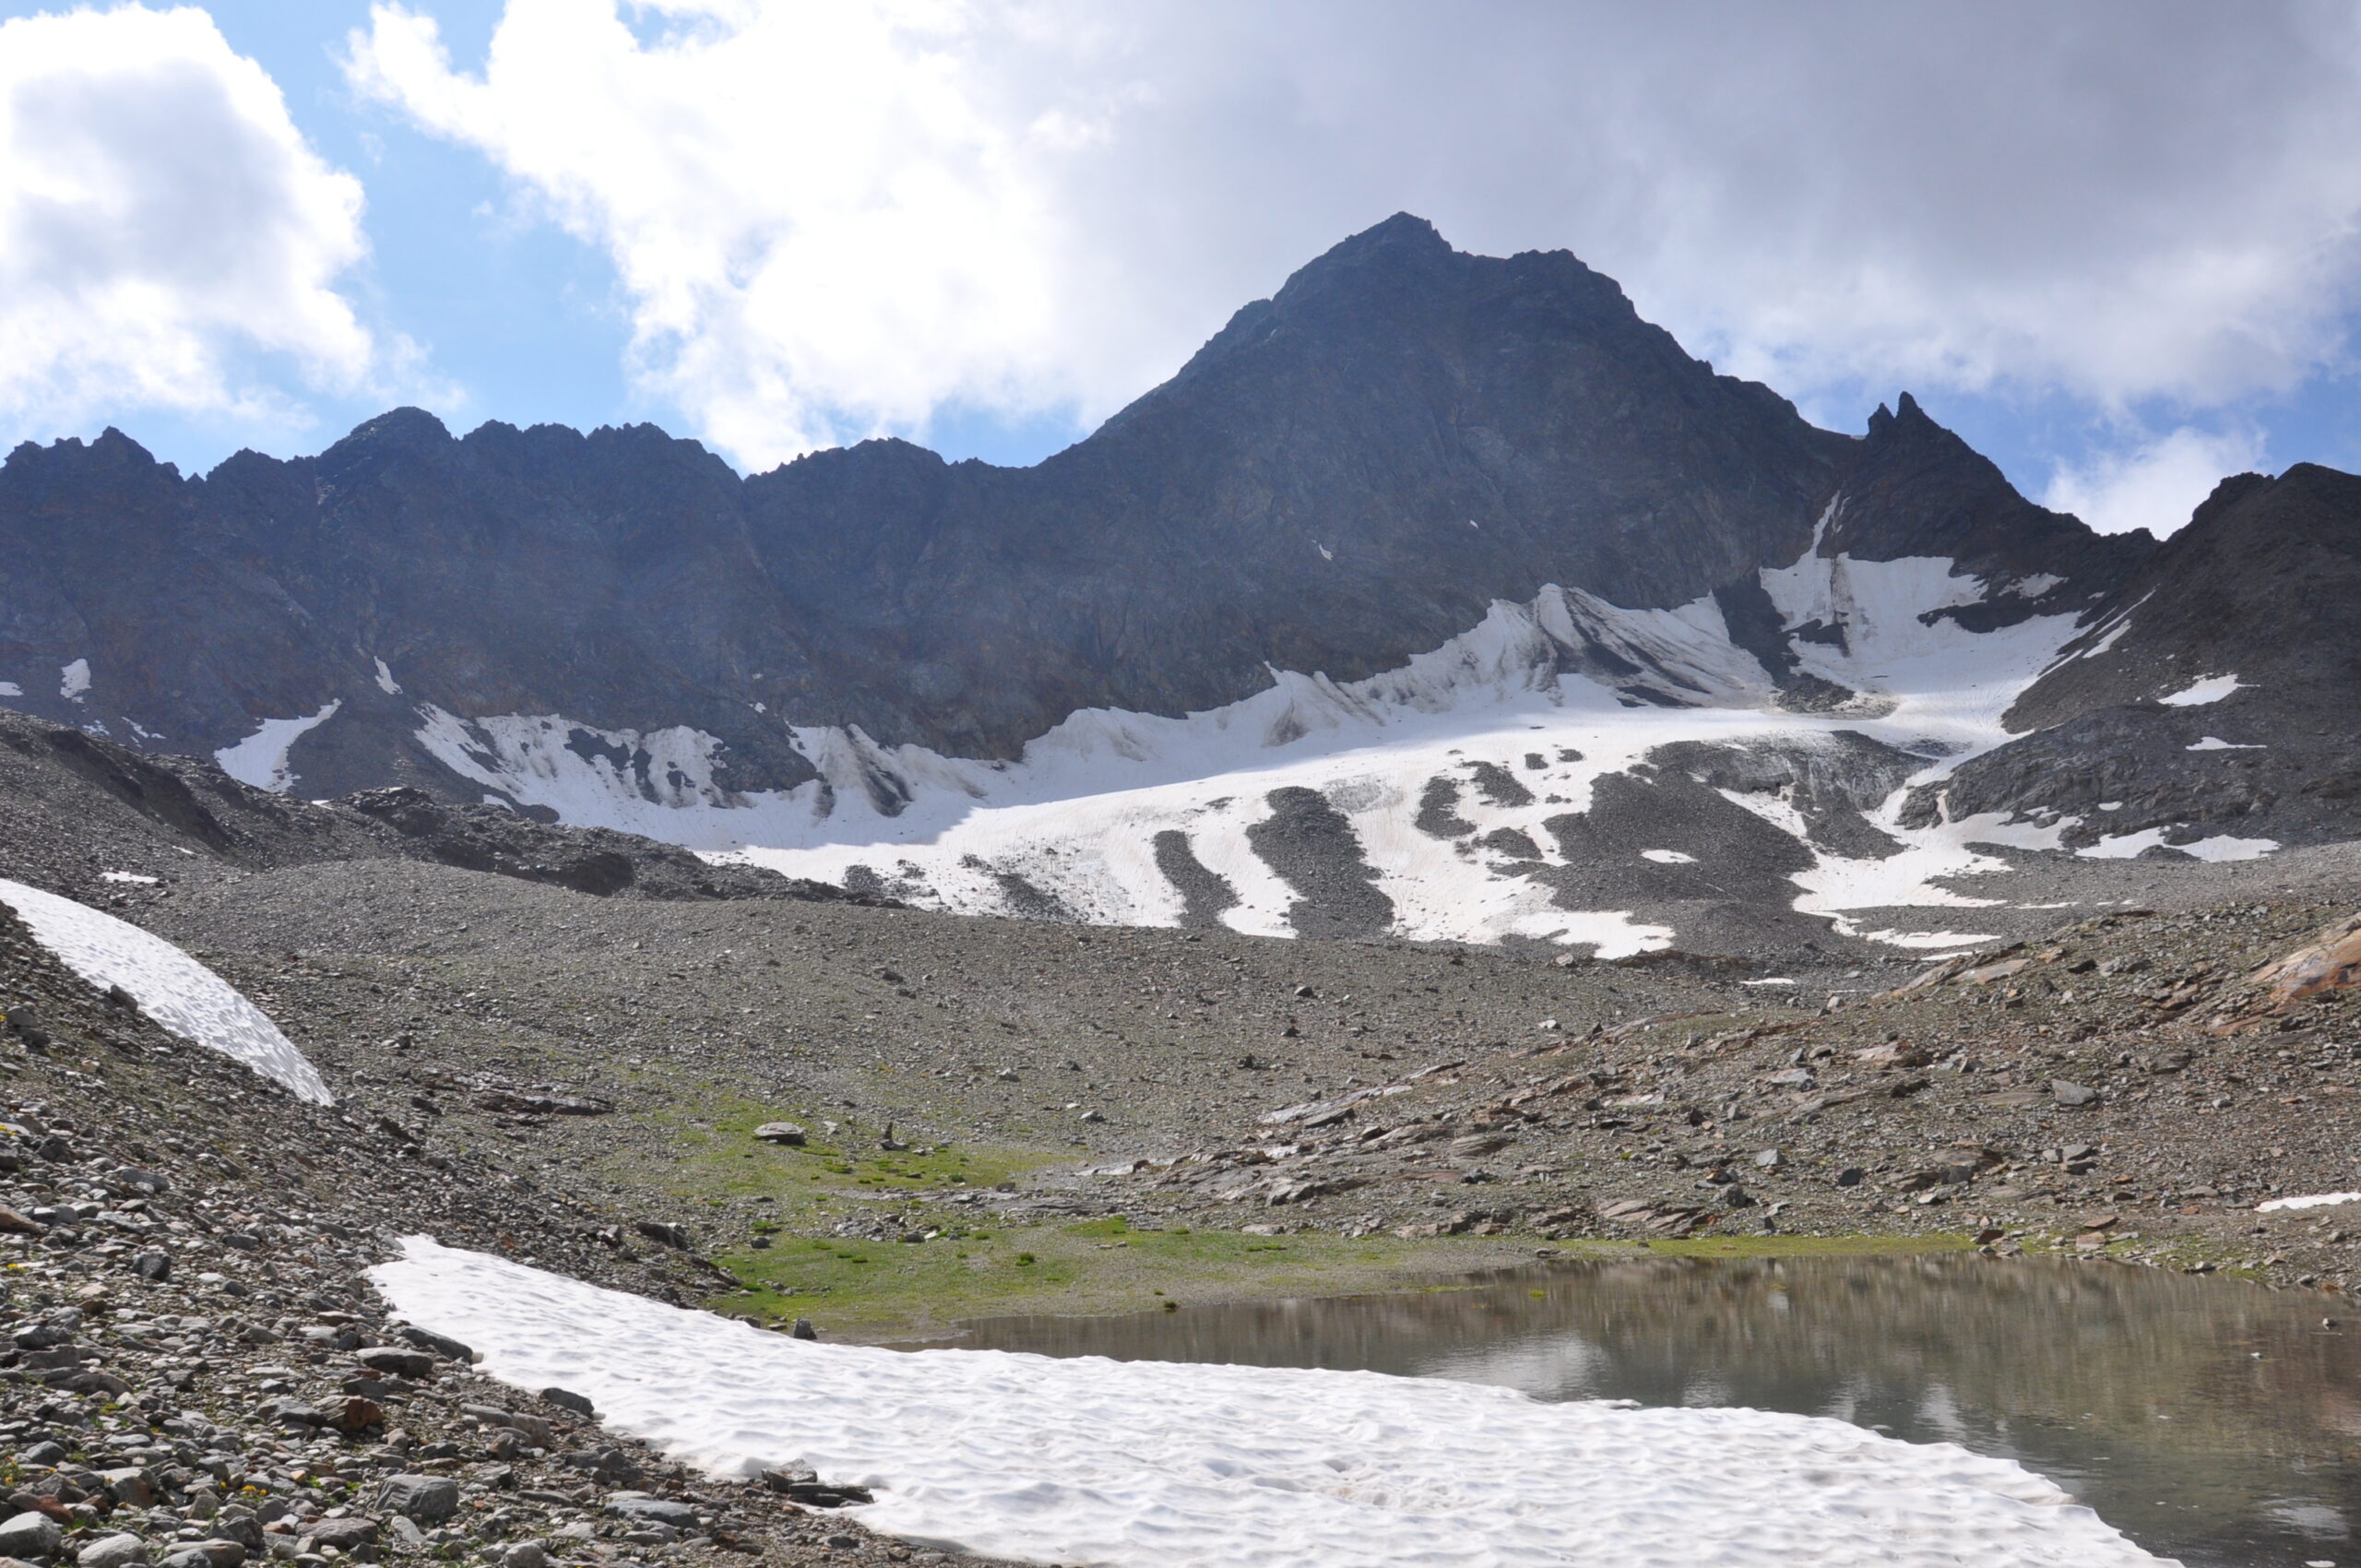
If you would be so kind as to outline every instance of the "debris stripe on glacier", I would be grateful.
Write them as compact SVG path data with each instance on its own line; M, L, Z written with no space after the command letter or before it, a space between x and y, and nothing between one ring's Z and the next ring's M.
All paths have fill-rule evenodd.
M482 1352L481 1372L524 1390L560 1384L590 1397L606 1420L708 1472L737 1477L795 1462L879 1494L856 1515L879 1531L979 1554L1119 1568L1325 1568L1346 1562L1382 1568L2129 1568L2159 1563L2044 1477L1951 1443L1910 1444L1830 1419L1737 1408L1640 1408L1619 1402L1542 1403L1508 1388L1373 1373L1056 1358L993 1351L904 1351L797 1341L740 1322L604 1289L418 1236L372 1277L400 1313Z
M2070 615L2042 616L1981 635L1929 614L1991 598L1981 582L1937 557L1880 563L1812 553L1761 577L1789 631L1817 621L1842 628L1845 645L1796 644L1804 670L1865 694L1859 711L1804 716L1774 711L1773 682L1754 657L1735 646L1712 599L1665 611L1632 611L1553 586L1526 606L1496 601L1479 626L1396 670L1352 683L1273 670L1273 686L1236 704L1175 719L1103 708L1073 714L1007 764L946 757L919 746L881 746L856 729L793 728L792 740L822 777L792 790L735 795L716 778L716 742L690 729L593 733L642 760L627 769L566 744L576 726L555 715L466 719L428 708L421 742L462 776L575 824L614 826L794 874L837 881L864 865L913 902L967 912L1010 912L1002 873L1016 873L1087 921L1176 924L1183 900L1155 862L1153 836L1180 829L1200 862L1228 882L1240 901L1220 918L1234 930L1287 936L1296 892L1254 852L1247 832L1271 816L1266 795L1287 785L1318 790L1348 818L1396 915L1394 933L1415 939L1536 939L1596 945L1604 957L1667 945L1673 933L1619 910L1566 910L1491 851L1425 834L1412 826L1425 782L1440 775L1461 779L1460 814L1484 833L1513 827L1544 847L1545 863L1563 864L1545 821L1589 806L1592 786L1669 742L1805 741L1847 728L1906 748L1930 740L1950 752L1899 790L1871 819L1905 847L1892 861L1851 861L1817 851L1796 907L1845 925L1845 910L1889 906L1976 907L1933 880L2005 868L1965 848L1973 840L2055 849L2069 824L1980 820L1906 830L1897 821L1905 792L2006 739L2000 713L2075 634ZM1598 651L1649 673L1633 680L1690 706L1638 706L1602 677L1560 672L1567 662L1610 669ZM1467 766L1481 761L1507 768L1536 796L1527 806L1489 805L1467 784ZM1915 946L1953 946L1987 938L1972 932L1858 932ZM1772 796L1738 801L1800 838L1802 825ZM1544 770L1523 767L1527 752L1543 754Z
M149 1017L172 1034L237 1061L311 1103L332 1104L333 1097L315 1068L265 1014L232 986L176 945L140 928L76 901L6 879L0 879L0 901L15 910L39 942L83 979L99 987L120 985Z

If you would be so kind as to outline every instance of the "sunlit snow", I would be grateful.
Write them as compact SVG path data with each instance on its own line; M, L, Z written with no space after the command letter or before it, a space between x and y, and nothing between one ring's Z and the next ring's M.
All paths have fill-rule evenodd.
M2209 705L2222 700L2241 687L2241 682L2235 673L2207 677L2158 699L2165 706L2188 707Z
M317 713L303 718L263 719L255 733L231 746L216 751L215 761L227 775L251 787L284 793L296 781L289 767L289 753L303 735L333 717L341 707L341 699L328 701Z
M177 946L140 928L77 902L12 881L0 878L0 902L12 908L40 942L85 980L99 987L121 986L150 1018L172 1033L235 1060L308 1101L327 1105L333 1099L316 1070L274 1023L238 991Z

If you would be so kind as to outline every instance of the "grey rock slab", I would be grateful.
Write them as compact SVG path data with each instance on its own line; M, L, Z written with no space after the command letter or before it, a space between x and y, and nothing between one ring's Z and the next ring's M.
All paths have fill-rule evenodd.
M144 1562L148 1554L145 1543L137 1535L119 1533L107 1536L83 1547L77 1555L76 1560L80 1568L128 1568L129 1564Z
M400 1336L413 1345L452 1360L471 1363L477 1357L472 1348L456 1338L416 1325L403 1325L399 1331Z
M62 1537L61 1526L42 1514L27 1510L0 1523L0 1556L43 1560L54 1552Z
M355 1360L374 1371L413 1379L425 1379L433 1375L435 1358L427 1352L411 1348L381 1346L365 1348L354 1352Z
M459 1505L458 1483L449 1478L410 1474L391 1476L382 1484L378 1496L379 1504L389 1512L422 1524L437 1524L457 1515Z
M603 1510L613 1516L627 1520L665 1525L682 1530L694 1530L697 1525L697 1513L691 1504L635 1492L619 1492L609 1495Z

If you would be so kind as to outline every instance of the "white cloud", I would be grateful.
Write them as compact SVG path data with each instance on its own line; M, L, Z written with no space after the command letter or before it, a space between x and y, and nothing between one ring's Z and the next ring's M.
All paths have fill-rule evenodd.
M518 0L508 6L481 78L452 71L432 19L380 5L370 34L353 40L352 77L363 90L400 104L428 128L484 148L542 199L568 231L610 251L634 305L635 367L647 384L675 398L712 440L751 462L777 458L843 435L916 426L949 398L1017 408L1073 395L1062 355L1059 263L1076 244L1051 210L1048 164L1091 137L1090 127L1061 115L1031 119L983 102L990 89L965 59L970 25L956 6L923 3L775 6L733 0L685 0L647 7L668 25L645 42L610 5Z
M256 63L234 53L207 13L192 8L160 11L135 6L16 18L0 24L0 426L36 435L74 429L84 418L130 408L232 414L282 422L291 413L278 370L255 366L255 354L287 356L303 383L335 389L359 386L375 362L378 348L334 282L363 255L359 183L322 162L294 127L278 87Z
M480 148L561 223L612 257L635 317L636 373L730 452L756 462L873 429L918 430L945 403L1101 414L1167 374L1231 311L1332 242L1401 208L1424 213L1465 249L1572 248L1696 350L1804 399L1898 386L2056 391L2115 410L2157 398L2200 407L2291 386L2342 357L2339 326L2361 270L2361 13L2327 4L2229 8L2181 0L2093 0L2077 6L1897 7L1869 0L1745 8L1688 1L1465 8L1356 0L1271 6L1238 0L508 0L481 70L453 65L427 14L382 4L350 46L353 82L435 132Z
M2102 533L2116 533L2144 528L2160 537L2179 529L2224 476L2260 468L2263 456L2262 441L2251 433L2212 433L2185 426L2128 450L2095 454L2082 464L2059 464L2046 490L2042 504L2075 515Z

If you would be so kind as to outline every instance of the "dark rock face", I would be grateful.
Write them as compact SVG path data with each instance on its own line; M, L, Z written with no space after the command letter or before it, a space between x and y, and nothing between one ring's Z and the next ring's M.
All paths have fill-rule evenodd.
M2093 610L2062 660L2026 691L2007 715L2010 727L2036 732L1964 765L1949 782L1912 802L1911 819L1932 820L1941 792L1953 818L1999 810L2054 809L2083 819L2065 835L2069 847L2153 828L2168 828L2165 846L2208 837L2270 837L2287 844L2328 842L2361 836L2361 763L2349 714L2361 685L2361 478L2300 464L2275 481L2249 473L2225 480L2185 529L2171 537ZM2165 703L2208 678L2236 675L2240 687L2210 703Z
M742 481L703 448L646 426L592 432L488 424L457 440L427 413L395 410L312 458L238 454L201 479L182 477L119 434L17 450L0 471L0 678L22 688L7 703L148 749L207 753L248 736L262 719L338 712L294 744L290 764L305 796L406 784L454 801L482 796L415 742L421 704L465 717L551 713L617 732L687 725L718 738L728 791L788 786L812 777L787 724L859 724L877 739L1003 757L1077 708L1099 704L1170 714L1234 700L1267 684L1270 665L1351 678L1393 667L1554 581L1635 608L1687 602L1799 555L1832 495L1849 494L1830 542L1869 553L1937 548L2067 576L2087 596L2140 552L2034 507L1907 399L1864 442L1814 429L1766 387L1718 375L1637 315L1616 285L1562 252L1492 259L1456 253L1425 222L1403 215L1342 244L1240 314L1176 375L1075 446L1026 470L945 461L907 443L874 440ZM1775 625L1753 628L1774 666L1784 651Z
M0 874L97 904L152 897L146 886L101 881L104 865L186 863L256 870L327 861L392 859L426 860L603 897L668 900L741 898L844 899L838 888L748 866L714 866L681 848L615 831L544 825L496 805L452 805L409 787L391 787L322 804L295 801L238 783L211 765L169 754L145 755L65 726L0 710Z
M1892 412L1880 406L1843 482L1841 502L1830 517L1820 550L1878 562L1916 555L1950 558L1994 588L2047 577L2059 579L2056 587L1951 612L1971 630L1986 630L2036 612L2052 613L2089 602L2155 552L2156 541L2143 530L2112 536L2096 534L2072 517L2043 509L2019 495L1994 464L1931 419L1906 391Z

